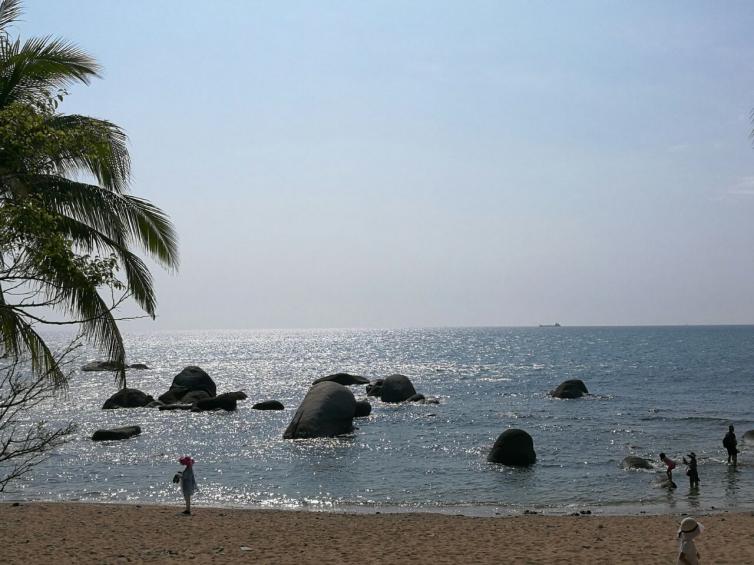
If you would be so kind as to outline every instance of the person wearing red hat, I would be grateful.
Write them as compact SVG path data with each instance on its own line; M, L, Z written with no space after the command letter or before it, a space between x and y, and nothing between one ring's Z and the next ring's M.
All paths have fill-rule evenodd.
M179 463L185 466L184 470L178 472L174 477L173 481L177 483L180 482L182 491L186 505L186 508L182 514L191 515L191 497L197 489L197 485L193 471L193 464L196 462L189 456L185 456L179 459Z

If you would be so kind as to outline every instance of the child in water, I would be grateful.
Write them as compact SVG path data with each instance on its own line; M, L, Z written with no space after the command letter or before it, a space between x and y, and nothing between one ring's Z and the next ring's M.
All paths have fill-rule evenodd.
M676 468L676 464L671 458L667 457L665 453L660 453L659 457L666 466L667 467L666 472L670 488L676 488L677 485L673 482L672 477L672 470Z
M693 540L703 532L703 526L696 521L693 517L687 517L682 520L678 531L679 549L677 564L682 565L698 565L700 556Z
M697 467L697 462L696 455L693 451L688 454L689 459L688 462L684 456L683 461L688 467L686 475L689 477L690 483L690 488L694 488L699 486L699 477Z
M179 459L179 463L185 466L185 470L177 472L172 481L176 483L180 482L186 505L186 508L182 514L191 515L191 497L197 489L197 486L193 471L193 465L195 462L190 456L185 456Z

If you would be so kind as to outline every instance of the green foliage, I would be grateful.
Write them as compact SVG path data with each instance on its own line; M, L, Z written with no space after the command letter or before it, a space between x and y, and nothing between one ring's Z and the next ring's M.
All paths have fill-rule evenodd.
M100 71L96 62L78 47L62 39L35 38L22 42L11 38L7 29L21 14L18 0L3 0L0 4L0 337L6 351L17 356L28 351L36 370L46 371L60 382L64 376L54 368L52 357L33 327L40 323L79 323L85 336L99 345L111 360L125 366L123 341L112 311L127 297L133 298L148 316L155 317L156 302L151 275L143 261L133 251L135 245L168 269L178 268L177 237L167 216L153 204L128 194L130 163L125 132L111 122L80 115L60 114L59 105L67 94L65 88L73 82L86 83ZM35 308L56 308L67 317L67 322L51 322ZM119 382L125 387L125 370L118 374Z

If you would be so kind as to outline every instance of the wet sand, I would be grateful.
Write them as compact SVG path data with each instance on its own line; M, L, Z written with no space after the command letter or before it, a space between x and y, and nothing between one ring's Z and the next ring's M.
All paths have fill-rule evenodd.
M680 516L529 516L482 518L433 514L349 514L289 511L196 508L192 516L182 516L181 507L165 506L58 503L22 503L18 505L0 504L0 561L4 563L126 563L163 562L222 563L228 562L281 563L619 563L666 564L675 562L677 545L675 535ZM698 516L706 529L697 542L703 563L754 563L754 512Z

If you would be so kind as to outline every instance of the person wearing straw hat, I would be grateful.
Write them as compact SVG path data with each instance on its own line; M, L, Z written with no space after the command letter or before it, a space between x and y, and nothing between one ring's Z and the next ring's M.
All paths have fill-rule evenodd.
M701 534L704 530L703 526L692 517L687 517L682 520L678 531L679 549L677 564L682 565L699 565L699 554L693 540Z
M185 456L179 459L179 463L185 466L185 470L177 472L173 479L174 483L180 483L186 506L186 508L182 514L191 515L191 497L197 489L197 485L193 471L193 464L196 462L189 456Z
M683 463L689 466L686 473L689 478L690 482L690 488L698 488L699 484L699 477L697 467L697 463L696 454L692 451L686 456L690 459L683 458Z

